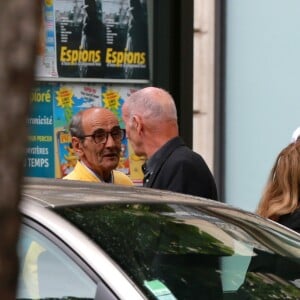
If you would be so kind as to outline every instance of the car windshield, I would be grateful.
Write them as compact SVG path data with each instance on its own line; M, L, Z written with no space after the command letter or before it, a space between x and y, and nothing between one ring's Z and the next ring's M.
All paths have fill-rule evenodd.
M55 210L88 235L117 262L128 275L150 299L278 299L300 299L300 261L286 257L276 255L252 238L240 228L215 217L207 215L195 206L167 204L111 204L107 205L55 208Z

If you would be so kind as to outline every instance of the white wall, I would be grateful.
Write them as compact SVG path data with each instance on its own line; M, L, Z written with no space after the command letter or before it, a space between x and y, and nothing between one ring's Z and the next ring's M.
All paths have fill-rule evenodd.
M194 76L193 91L194 105L193 128L193 150L201 154L212 171L214 159L213 155L214 151L214 75L214 33L215 29L214 24L214 1L210 0L194 0Z

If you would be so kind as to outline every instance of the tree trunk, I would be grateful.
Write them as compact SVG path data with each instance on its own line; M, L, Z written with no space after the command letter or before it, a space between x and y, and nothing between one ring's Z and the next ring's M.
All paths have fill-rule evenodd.
M16 248L20 226L20 219L18 211L18 205L20 201L20 186L22 182L26 143L27 141L27 129L26 120L30 106L30 95L33 83L34 75L34 65L41 18L41 0L5 0L0 2L0 93L1 97L0 102L0 191L1 191L0 202L0 300L16 299L16 290L18 270L18 262Z

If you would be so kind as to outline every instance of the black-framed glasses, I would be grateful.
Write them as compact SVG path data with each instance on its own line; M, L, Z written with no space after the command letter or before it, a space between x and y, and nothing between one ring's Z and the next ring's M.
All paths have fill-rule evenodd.
M80 136L81 139L88 137L92 137L92 138L96 144L104 144L106 143L108 139L108 135L110 134L114 141L119 142L121 141L125 138L126 134L126 130L119 127L113 127L111 131L106 131L103 129L97 129L93 134L89 135Z

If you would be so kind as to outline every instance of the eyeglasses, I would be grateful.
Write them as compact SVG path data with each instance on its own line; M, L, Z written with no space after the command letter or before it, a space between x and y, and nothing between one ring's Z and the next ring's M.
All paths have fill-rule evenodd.
M125 129L121 129L120 127L115 127L110 131L108 132L101 128L96 130L93 134L89 135L80 136L79 138L81 138L92 137L92 138L96 144L104 144L106 143L108 139L108 135L110 134L114 141L115 141L119 142L125 138L126 134L126 133Z

